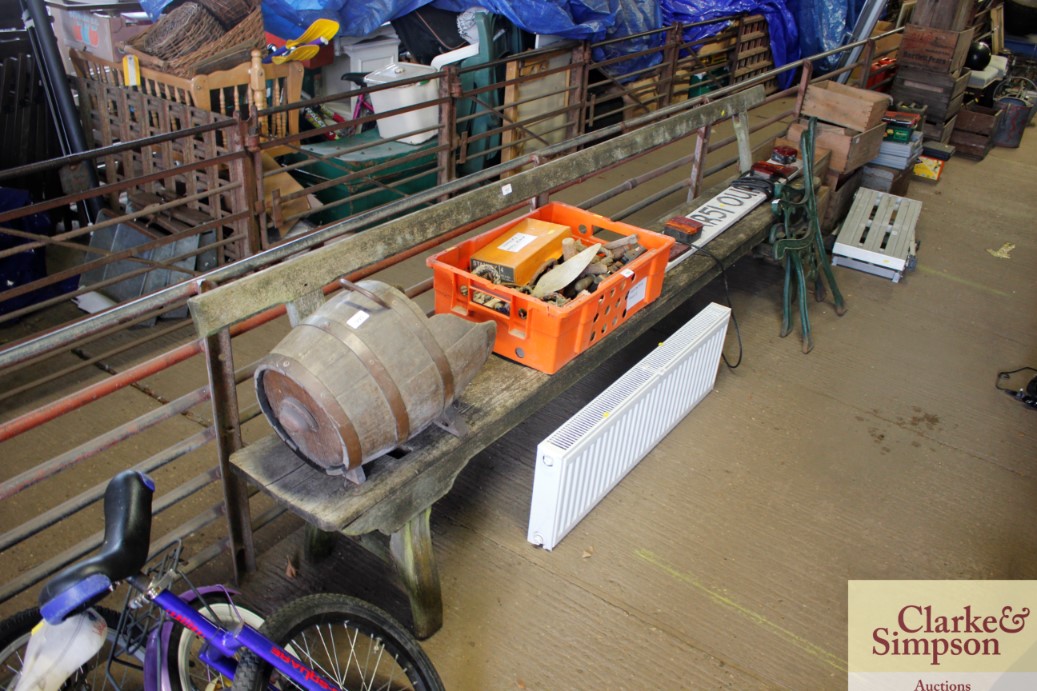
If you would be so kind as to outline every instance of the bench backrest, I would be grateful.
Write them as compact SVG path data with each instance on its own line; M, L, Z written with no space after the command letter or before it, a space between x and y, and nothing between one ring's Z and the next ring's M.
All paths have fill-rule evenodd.
M764 100L764 86L756 86L710 103L686 110L684 104L675 104L657 112L656 116L669 116L633 131L470 191L291 259L191 298L189 306L199 337L210 337L222 329L275 306L291 303L308 296L319 300L318 291L338 278L433 239L444 233L505 211L564 187L618 161L628 159L693 133L726 117L735 119L740 152L748 149L748 131L743 125L746 112Z

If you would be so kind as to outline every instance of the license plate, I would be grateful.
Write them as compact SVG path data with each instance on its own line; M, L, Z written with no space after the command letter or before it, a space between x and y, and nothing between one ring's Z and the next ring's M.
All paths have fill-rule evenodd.
M703 229L693 242L690 250L671 261L669 266L674 266L695 252L697 248L702 246L737 222L767 199L767 195L758 191L728 187L707 202L685 215L702 223Z

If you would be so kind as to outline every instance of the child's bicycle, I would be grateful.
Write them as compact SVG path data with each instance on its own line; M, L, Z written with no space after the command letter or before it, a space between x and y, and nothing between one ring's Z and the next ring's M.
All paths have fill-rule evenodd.
M229 591L220 588L192 589L181 597L168 588L183 576L178 572L179 547L172 549L148 575L142 573L150 543L152 480L139 472L125 470L110 481L104 497L105 539L100 552L54 576L40 592L40 610L27 610L0 623L0 690L43 691L74 688L92 691L129 686L150 691L219 691L233 682L233 689L297 688L321 691L332 689L409 689L435 691L443 688L437 673L415 638L385 612L356 598L331 594L312 595L290 602L262 623L258 615L234 604ZM122 616L110 610L90 608L124 581L132 587Z

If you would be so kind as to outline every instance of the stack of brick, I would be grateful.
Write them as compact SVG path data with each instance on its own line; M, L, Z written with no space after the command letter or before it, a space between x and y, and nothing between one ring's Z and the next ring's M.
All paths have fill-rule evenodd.
M822 220L822 227L827 230L833 228L845 214L861 181L860 169L879 154L885 131L883 116L890 106L889 95L828 81L810 85L806 90L801 110L801 117L790 125L787 138L797 144L808 125L806 118L815 117L818 121L816 125L816 146L831 150L829 169L823 182L831 195L826 215Z
M975 0L918 0L909 23L905 29L898 56L898 70L891 93L897 107L905 106L926 107L923 133L926 139L947 143L955 126L955 119L961 107L970 71L964 68L974 30L971 24L974 16Z

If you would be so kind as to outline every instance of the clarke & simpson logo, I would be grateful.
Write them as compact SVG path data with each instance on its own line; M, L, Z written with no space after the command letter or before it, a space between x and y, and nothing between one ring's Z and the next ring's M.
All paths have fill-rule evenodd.
M899 609L894 626L876 627L872 632L873 641L872 654L880 656L912 656L926 658L932 666L937 666L948 656L1001 656L1001 637L1022 633L1030 613L1029 607L1018 608L1004 604L996 614L976 613L971 605L965 605L960 614L938 614L932 605L910 604Z
M1031 623L1031 611L1037 604L1037 581L849 581L848 594L848 688L852 691L877 690L932 691L1011 691L1037 688L1037 623Z

